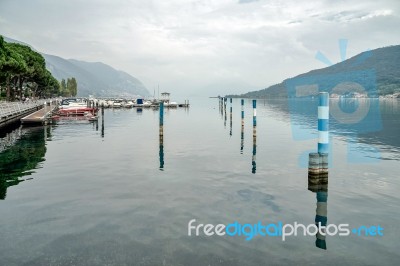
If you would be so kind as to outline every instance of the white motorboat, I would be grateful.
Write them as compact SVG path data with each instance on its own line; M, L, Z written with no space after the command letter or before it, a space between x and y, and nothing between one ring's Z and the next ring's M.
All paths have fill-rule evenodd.
M87 103L85 99L75 98L66 98L68 99L63 99L60 104L59 108L62 109L68 109L72 108L75 109L88 108Z
M122 102L118 100L117 100L113 102L112 105L113 108L118 108L122 107Z

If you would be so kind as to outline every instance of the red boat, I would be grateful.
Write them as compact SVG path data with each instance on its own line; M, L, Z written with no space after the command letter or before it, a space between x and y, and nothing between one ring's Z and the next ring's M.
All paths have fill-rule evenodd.
M81 115L85 115L89 113L93 114L94 116L97 112L97 108L92 108L88 107L82 108L83 107L79 107L77 108L71 108L59 109L57 113L58 115L62 116Z

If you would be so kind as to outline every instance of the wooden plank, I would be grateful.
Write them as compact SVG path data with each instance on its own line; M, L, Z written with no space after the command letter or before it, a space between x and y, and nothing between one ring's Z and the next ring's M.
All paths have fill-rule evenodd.
M46 118L52 110L53 110L54 106L47 106L47 105L43 108L29 115L22 118L21 117L21 121L24 125L24 123L44 123L44 122Z

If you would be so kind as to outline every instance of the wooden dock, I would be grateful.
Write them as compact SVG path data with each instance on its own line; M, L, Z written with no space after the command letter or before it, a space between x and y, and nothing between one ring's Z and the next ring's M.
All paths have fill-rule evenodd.
M31 101L23 103L21 102L5 102L1 101L0 104L0 128L8 125L14 123L20 122L21 118L33 113L42 108L43 108L45 100L39 100L35 101Z
M45 124L47 117L52 114L50 113L58 106L54 105L45 105L43 108L33 113L22 118L21 119L21 123L24 124Z

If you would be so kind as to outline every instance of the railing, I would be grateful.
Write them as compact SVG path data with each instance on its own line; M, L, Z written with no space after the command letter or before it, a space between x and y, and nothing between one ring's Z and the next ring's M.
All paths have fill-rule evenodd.
M3 120L7 119L7 117L15 115L22 114L27 111L34 108L41 106L46 102L53 101L50 99L40 99L42 100L38 100L26 102L0 102L0 119Z

